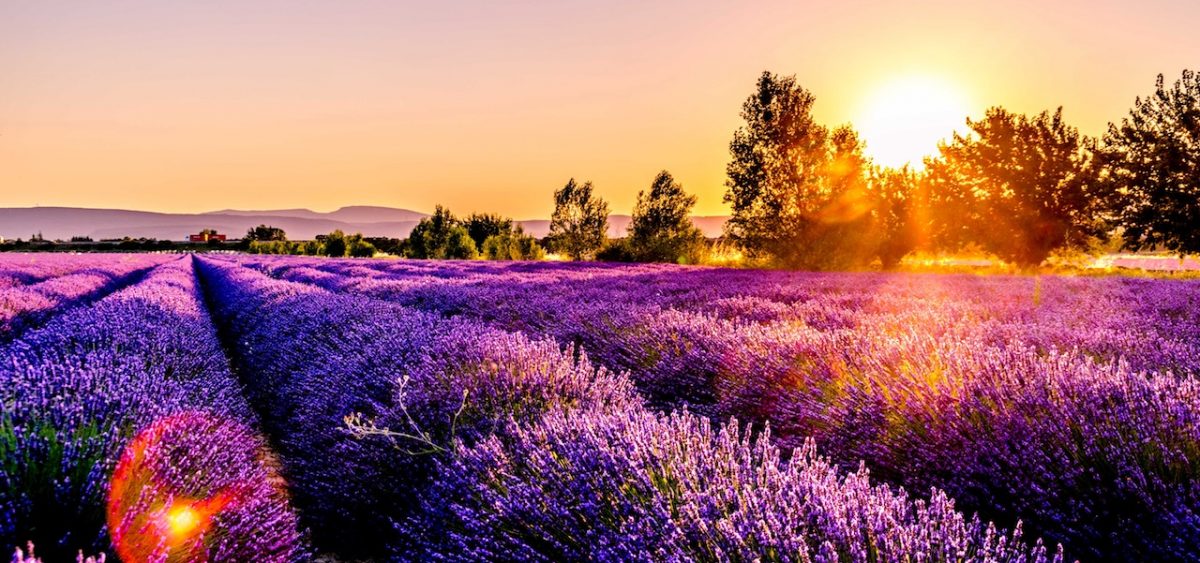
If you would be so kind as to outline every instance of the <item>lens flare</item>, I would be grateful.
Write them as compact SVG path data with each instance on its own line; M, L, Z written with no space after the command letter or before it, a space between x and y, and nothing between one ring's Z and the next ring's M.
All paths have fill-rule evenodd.
M181 506L174 506L167 510L167 520L172 538L185 538L191 536L201 525L201 518L191 506L186 504Z
M235 509L253 487L251 483L225 482L216 480L201 468L211 467L212 458L220 453L201 446L199 438L215 431L241 428L234 423L223 421L205 413L183 413L157 421L138 434L125 449L110 483L107 507L108 528L115 549L121 560L132 563L143 562L207 561L208 545L220 531L215 525L223 512Z

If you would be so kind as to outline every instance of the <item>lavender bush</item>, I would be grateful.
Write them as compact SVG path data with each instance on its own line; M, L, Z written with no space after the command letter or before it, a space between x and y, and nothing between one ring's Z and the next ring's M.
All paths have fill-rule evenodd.
M1042 561L1062 559L1039 546L1030 551L1020 543L1020 532L1006 537L976 520L966 520L943 493L935 491L928 502L909 500L905 494L872 484L865 468L844 476L818 455L811 441L784 461L765 433L755 440L740 435L736 422L718 432L708 421L680 413L664 417L639 408L618 413L572 412L551 414L538 425L505 439L497 436L461 452L444 467L440 478L423 501L436 527L429 557L449 560L790 561Z
M29 327L38 325L51 316L72 306L89 302L135 281L150 268L163 262L166 258L160 255L120 255L101 258L64 255L40 256L27 262L9 258L0 262L0 268L6 268L0 278L0 342L14 337Z
M733 416L758 424L771 422L778 443L788 450L815 436L824 453L849 470L864 459L881 478L917 491L942 487L964 507L1010 526L1023 519L1026 531L1066 545L1070 553L1094 559L1178 559L1200 551L1196 482L1197 406L1192 382L1200 370L1200 283L1151 279L792 273L644 267L615 268L567 265L511 265L376 263L345 261L248 261L248 266L341 292L367 295L580 345L598 365L629 371L652 406L665 410L686 406L717 421ZM446 279L430 274L431 268L456 274Z
M200 270L217 313L228 333L252 398L262 406L267 428L276 438L292 487L319 544L351 556L379 556L382 550L410 545L415 538L396 533L394 523L409 517L418 490L429 482L436 458L447 453L455 439L469 443L501 431L514 423L534 421L547 411L578 408L617 408L638 402L628 380L591 367L549 341L537 341L467 322L457 322L380 301L340 296L293 283L276 281L245 268L202 259Z
M199 559L214 561L293 561L305 558L304 543L264 442L252 430L257 424L222 353L213 326L200 302L189 257L158 267L142 281L86 307L73 308L0 349L0 404L4 405L0 439L0 545L15 546L31 539L44 557L67 558L79 551L119 554L127 560ZM177 520L188 526L166 526Z

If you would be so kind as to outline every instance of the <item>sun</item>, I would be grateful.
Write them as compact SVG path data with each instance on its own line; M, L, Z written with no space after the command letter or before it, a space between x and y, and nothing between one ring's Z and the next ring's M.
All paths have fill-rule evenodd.
M938 141L950 137L955 129L961 130L970 111L966 97L954 84L937 78L925 76L910 76L892 80L879 88L861 105L855 125L866 144L866 152L876 164L897 167L907 164L918 169L923 166L923 157L936 153Z

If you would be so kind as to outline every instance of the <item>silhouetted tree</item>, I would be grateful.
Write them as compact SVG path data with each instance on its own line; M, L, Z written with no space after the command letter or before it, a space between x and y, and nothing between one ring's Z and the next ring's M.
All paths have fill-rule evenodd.
M903 257L913 251L922 241L922 237L928 230L928 204L924 195L922 178L906 165L899 169L874 167L871 172L869 182L872 204L872 222L878 256L884 269L891 269L898 265Z
M287 240L285 231L283 229L263 224L261 224L248 230L243 240L248 241L285 241Z
M628 244L636 260L651 262L676 262L682 259L692 262L704 244L703 234L692 222L690 215L697 198L684 192L682 186L665 170L659 173L652 183L649 193L639 190L629 229Z
M592 257L604 244L608 227L608 203L594 194L591 181L580 185L572 178L566 185L554 194L555 206L550 225L550 237L554 251L568 255L573 261Z
M1124 245L1133 250L1160 247L1182 254L1200 252L1200 73L1188 70L1169 88L1165 87L1163 74L1158 76L1154 95L1137 99L1129 115L1118 124L1110 124L1104 139L1101 155L1105 181L1112 187L1110 207L1114 225L1121 229Z
M860 235L870 209L865 186L866 164L860 140L851 128L843 127L831 132L814 121L810 112L815 99L811 93L797 84L794 76L784 77L764 72L757 82L756 90L743 104L741 115L746 123L735 132L730 145L731 160L728 164L725 201L731 204L732 214L725 226L725 236L753 258L766 258L782 266L821 269L853 266L866 260Z
M346 256L348 246L346 236L342 230L336 230L324 236L322 243L322 253L327 256L334 257L342 257Z
M1033 117L1012 113L998 107L988 110L982 120L967 120L971 135L955 134L951 142L940 145L940 157L927 160L931 194L935 194L939 242L954 248L973 241L1005 260L1027 267L1039 265L1054 249L1087 244L1089 237L1103 233L1098 218L1099 203L1088 140L1063 121L1061 107L1054 113L1045 112Z
M409 235L407 246L408 257L422 259L475 259L478 255L475 244L466 229L447 208L437 205L433 215L422 219Z
M462 222L477 248L482 248L485 241L488 237L512 233L513 228L513 220L496 214L476 214L468 215Z

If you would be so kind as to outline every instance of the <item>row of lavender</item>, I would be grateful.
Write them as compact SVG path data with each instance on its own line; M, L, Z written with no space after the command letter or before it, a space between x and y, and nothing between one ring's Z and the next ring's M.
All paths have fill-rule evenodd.
M1200 551L1200 336L1200 283L1157 280L894 275L833 275L636 267L251 259L243 262L273 275L348 294L359 294L582 346L596 363L616 371L628 370L654 406L665 409L685 404L720 421L730 416L771 424L778 444L789 449L814 436L825 453L851 468L864 459L876 475L915 491L943 488L964 507L1006 524L1024 519L1026 530L1066 544L1070 552L1091 559L1186 559Z
M162 255L119 255L15 254L0 256L0 341L11 339L29 327L38 325L65 308L92 300L135 281L147 270L166 261L169 257Z
M331 292L308 285L274 279L229 261L204 257L197 264L212 310L282 461L297 504L318 546L350 556L412 560L895 561L1032 561L1047 555L956 511L951 501L935 489L924 502L871 482L864 468L845 474L817 456L812 443L786 455L764 435L754 438L683 412L664 416L646 408L625 376L593 367L587 357L551 339L500 330L475 320L449 318L380 300Z
M139 282L88 305L66 307L45 324L0 348L0 508L0 544L12 548L30 541L47 561L73 560L77 551L114 555L125 561L295 561L307 558L304 539L272 457L256 429L256 419L228 365L196 285L190 257L157 266Z

